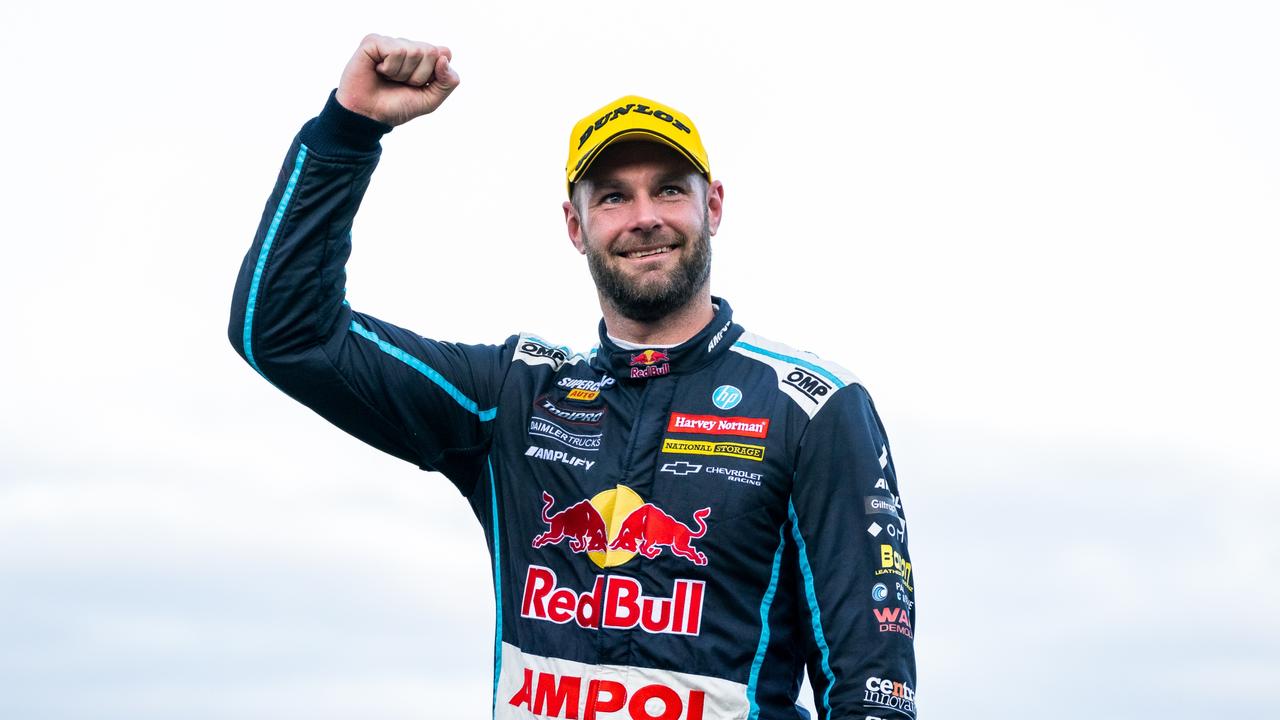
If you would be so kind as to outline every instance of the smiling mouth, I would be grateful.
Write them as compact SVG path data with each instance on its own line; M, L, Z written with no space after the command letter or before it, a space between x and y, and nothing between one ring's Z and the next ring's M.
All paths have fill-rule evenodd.
M668 253L674 250L677 246L671 245L648 248L624 253L622 253L623 257L630 259L638 259Z

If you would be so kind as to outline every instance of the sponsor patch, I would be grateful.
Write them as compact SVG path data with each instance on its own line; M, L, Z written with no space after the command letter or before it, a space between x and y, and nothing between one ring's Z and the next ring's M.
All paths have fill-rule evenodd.
M767 436L770 420L766 418L728 417L705 415L696 415L674 412L670 415L667 431L699 434L722 435L733 435L763 439Z
M909 612L905 608L897 607L872 609L878 626L879 632L900 634L908 638L913 638Z
M684 440L665 438L663 443L661 451L665 453L674 453L732 457L751 460L758 462L764 460L766 446L740 443Z
M561 408L545 396L540 396L533 406L561 420L573 423L584 424L599 424L602 420L605 412L603 408L582 410Z
M864 496L864 506L865 514L878 514L891 515L895 520L899 519L894 496L874 496Z
M819 375L799 366L793 366L783 379L784 383L796 389L813 403L817 404L834 389L830 383Z
M569 391L566 397L569 400L587 402L594 400L599 396L600 390L589 390L580 388L576 388Z
M875 571L875 576L895 575L901 578L904 585L909 592L914 592L911 582L911 562L905 558L892 544L880 544L880 568Z
M717 346L731 326L732 320L726 322L724 326L717 332L709 342L707 348L707 352L710 353Z
M743 396L742 392L737 387L730 385L722 385L715 390L712 395L712 401L715 406L722 410L728 410L738 405Z
M706 466L684 461L666 463L659 469L663 472L667 472L679 476L685 476L693 474L703 474L723 476L735 482L757 486L762 486L763 473L711 465Z
M643 379L661 376L669 374L671 370L669 355L660 350L647 349L630 357L630 378L635 379Z
M573 622L583 629L640 629L651 634L699 635L703 603L704 582L676 578L671 597L646 597L639 580L631 577L609 574L596 574L591 590L579 593L569 588L559 586L555 572L545 567L530 564L527 571L521 606L521 617L563 624Z
M574 456L564 451L547 449L536 446L530 446L524 455L546 461L562 463L571 467L581 467L589 471L596 462L592 460L586 460L582 458Z
M914 691L906 682L872 676L865 681L864 703L898 711L903 713L912 718L916 717L916 711L914 699Z
M609 376L605 376L599 381L587 379L570 377L562 378L556 383L558 387L566 389L581 389L589 391L599 391L614 384L616 380Z
M599 451L602 441L602 433L593 434L573 433L551 421L533 416L530 420L529 431L530 435L551 439L573 449L591 452Z

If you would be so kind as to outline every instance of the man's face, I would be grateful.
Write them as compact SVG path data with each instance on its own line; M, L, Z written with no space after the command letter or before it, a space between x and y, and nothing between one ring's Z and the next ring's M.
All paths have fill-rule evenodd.
M723 191L719 181L709 185L690 163L675 151L661 144L640 141L618 143L605 150L574 190L574 202L564 205L570 237L577 249L586 255L592 276L600 295L624 317L641 322L654 322L687 305L694 297L707 292L711 255L709 238L718 229Z

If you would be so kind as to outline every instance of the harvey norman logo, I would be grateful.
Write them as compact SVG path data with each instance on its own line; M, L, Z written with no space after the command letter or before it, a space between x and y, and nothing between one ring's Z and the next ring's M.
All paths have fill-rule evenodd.
M759 462L763 460L765 455L765 446L759 445L725 442L699 441L681 440L668 438L663 440L662 453L675 453L735 457Z
M675 412L670 415L667 432L677 432L718 435L734 435L764 439L767 435L770 420L766 418L726 417L703 415L693 415Z

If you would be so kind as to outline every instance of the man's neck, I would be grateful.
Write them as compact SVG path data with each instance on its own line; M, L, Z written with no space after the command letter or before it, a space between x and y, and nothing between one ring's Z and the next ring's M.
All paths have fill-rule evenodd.
M684 342L698 333L714 319L714 311L709 292L697 296L687 305L660 319L650 322L642 322L623 316L607 302L601 301L601 307L607 332L612 337L641 345L662 345L673 346Z

